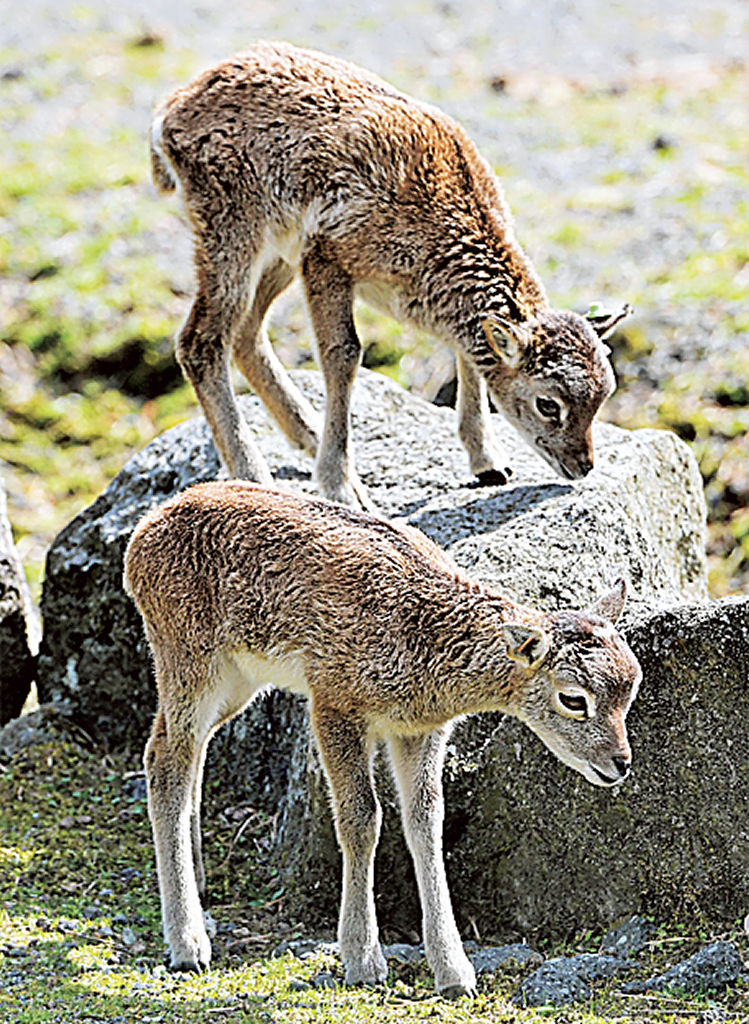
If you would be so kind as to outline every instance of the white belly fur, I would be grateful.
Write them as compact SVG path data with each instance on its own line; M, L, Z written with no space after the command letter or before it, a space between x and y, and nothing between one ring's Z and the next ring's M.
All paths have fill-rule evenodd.
M293 653L273 657L242 650L234 650L220 654L214 665L211 685L204 691L197 715L198 734L209 735L220 722L226 721L246 708L259 692L271 686L308 696L310 691L305 676L301 657Z
M218 675L232 690L236 689L240 692L252 694L259 689L270 685L308 696L309 690L301 657L296 652L271 656L238 649L222 655L218 667Z

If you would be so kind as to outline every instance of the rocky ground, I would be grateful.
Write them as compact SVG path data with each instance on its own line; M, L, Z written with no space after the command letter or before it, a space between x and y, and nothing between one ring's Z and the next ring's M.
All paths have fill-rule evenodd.
M707 1024L748 1019L749 983L743 966L747 938L738 930L712 937L690 928L676 932L632 915L601 936L583 930L562 945L503 943L502 937L485 932L465 944L478 973L478 996L449 1003L436 997L423 949L415 938L384 933L389 970L388 986L375 990L345 988L335 943L310 938L289 914L283 888L266 872L267 843L272 822L249 806L227 803L226 794L208 783L204 816L212 913L218 924L211 972L201 976L171 976L163 965L156 879L146 817L144 777L119 758L103 758L80 732L73 736L60 714L43 712L17 720L0 733L0 806L14 813L1 815L0 878L4 904L0 916L0 1019L11 1024L127 1024L139 1020L170 1024L213 1021L235 1024L387 1024L435 1020L448 1024L539 1024L551 1018L562 1024L602 1024L613 1021L664 1021L673 1024Z

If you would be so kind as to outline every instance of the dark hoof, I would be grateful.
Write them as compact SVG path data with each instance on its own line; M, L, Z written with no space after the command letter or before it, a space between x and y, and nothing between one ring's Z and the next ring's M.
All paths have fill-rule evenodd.
M208 966L201 963L195 963L191 961L184 961L174 964L169 964L168 969L170 973L190 973L201 974L208 971Z
M461 997L476 998L478 992L473 988L467 988L462 985L452 985L440 991L439 995L446 1000L453 1000Z
M512 473L512 468L506 467L503 471L495 468L483 471L476 475L477 485L482 487L489 486L501 486L507 483Z

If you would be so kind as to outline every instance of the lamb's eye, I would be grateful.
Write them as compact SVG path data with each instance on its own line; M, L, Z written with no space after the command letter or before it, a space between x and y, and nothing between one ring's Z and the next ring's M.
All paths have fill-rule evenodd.
M558 697L560 704L571 713L583 717L588 717L588 704L586 698L580 694L572 694L559 692Z
M559 422L561 418L561 404L555 399L543 396L539 396L535 398L535 404L536 410L541 417L550 421Z

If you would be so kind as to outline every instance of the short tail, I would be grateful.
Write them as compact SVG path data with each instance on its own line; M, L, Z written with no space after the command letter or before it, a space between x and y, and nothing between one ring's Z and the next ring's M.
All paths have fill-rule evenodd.
M176 175L163 149L163 124L166 112L158 109L151 124L149 134L152 179L157 189L161 192L174 192L179 183Z

